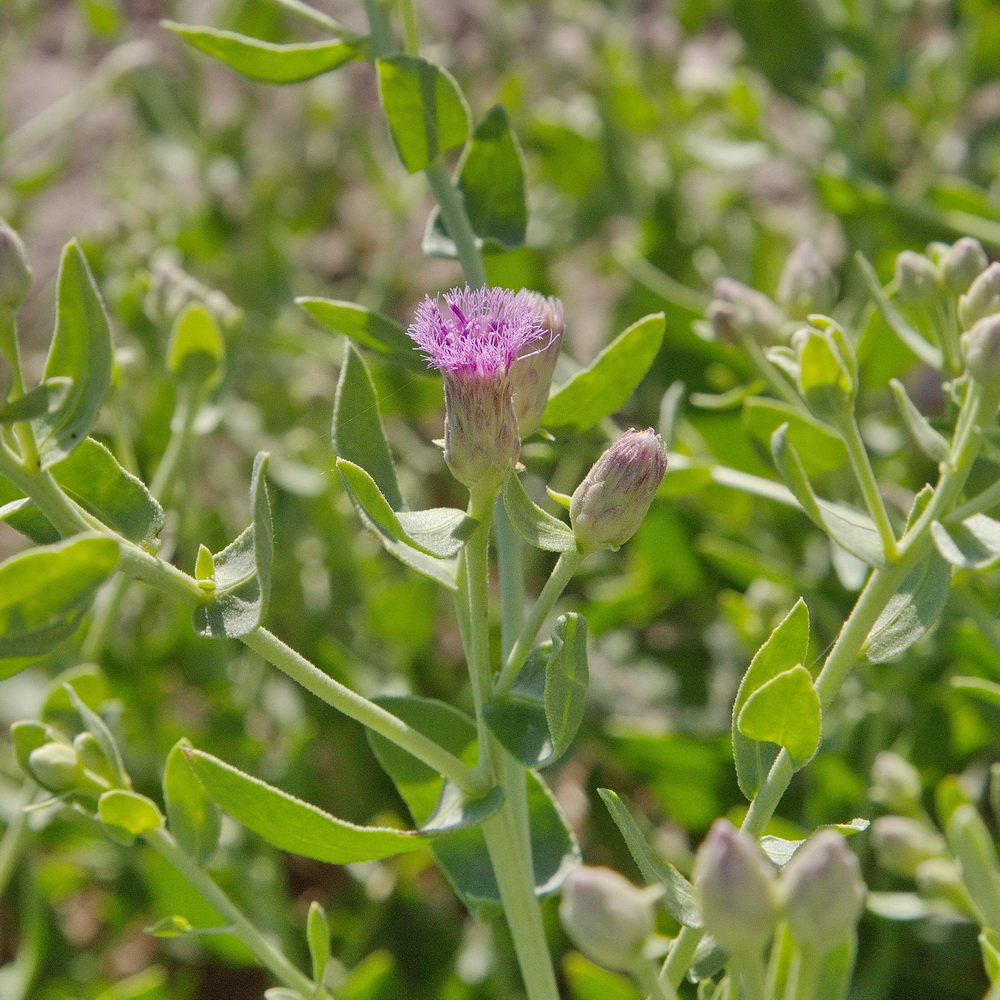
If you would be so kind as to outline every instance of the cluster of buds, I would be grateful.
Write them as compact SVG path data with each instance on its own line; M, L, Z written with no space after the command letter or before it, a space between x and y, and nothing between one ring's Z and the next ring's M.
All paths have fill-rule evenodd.
M734 956L759 956L770 940L782 916L799 947L824 955L840 945L852 935L862 912L865 890L856 856L846 847L843 836L831 830L821 830L808 839L795 853L779 875L751 838L738 830L723 818L714 823L696 858L695 883L704 927Z
M498 494L508 467L519 458L521 436L534 430L544 409L563 331L561 303L523 290L517 293L498 288L474 289L457 287L439 299L426 298L418 308L408 333L425 355L430 365L443 373L445 393L445 459L454 476L474 494L489 498Z

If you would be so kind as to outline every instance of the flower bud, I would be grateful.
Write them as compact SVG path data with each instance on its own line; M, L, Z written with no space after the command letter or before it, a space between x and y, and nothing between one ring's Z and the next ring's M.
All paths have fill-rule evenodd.
M905 815L912 815L920 809L921 783L919 774L911 764L899 755L890 751L883 751L877 755L872 767L872 786L869 793L872 800L881 804L890 812Z
M785 316L773 301L762 293L742 283L730 278L718 278L714 285L713 298L708 308L706 315L717 339L725 343L738 344L745 336L761 344L774 343L785 320Z
M1000 312L1000 263L994 262L987 267L972 283L965 294L959 299L959 315L963 328L969 329L979 320Z
M852 355L849 346L843 338L835 336L832 330L822 332L812 328L802 328L794 335L792 343L797 352L799 365L799 390L810 408L820 419L834 420L851 410L857 387Z
M1000 389L1000 312L979 320L962 337L962 341L967 369L974 379L984 385Z
M944 844L941 837L926 825L916 820L901 816L882 816L873 822L871 828L871 844L880 866L893 874L908 878L913 877L918 865L925 860L941 856L944 850Z
M523 346L511 366L510 373L514 410L521 438L526 437L537 428L547 403L553 372L559 353L564 330L563 308L560 299L553 297L546 297L534 292L521 292L530 305L541 332L537 340Z
M771 937L778 918L778 908L775 872L752 839L735 829L728 820L720 819L714 823L696 856L694 881L698 896L701 915L706 929L727 950L736 954L761 950Z
M67 744L50 742L32 751L28 758L28 765L32 774L43 787L54 793L59 794L77 789L85 779L84 769L76 750Z
M616 872L608 868L581 866L571 870L564 883L559 913L564 928L576 947L595 963L611 970L628 971L642 954L643 947L654 930L654 892L637 888Z
M605 549L617 549L635 533L644 518L664 476L666 465L666 448L660 436L651 430L637 431L633 429L622 435L601 456L573 494L570 505L571 524L581 552L587 553Z
M946 287L954 294L959 295L967 291L972 283L988 266L989 260L979 241L970 237L963 237L943 252L938 263Z
M853 931L861 915L866 892L857 859L847 846L842 835L831 830L822 830L810 837L795 853L782 872L780 880L785 906L785 915L793 935L802 946L826 952L840 945Z
M837 285L832 269L810 241L804 239L795 248L786 260L777 288L776 297L778 303L791 318L804 319L815 313L828 314L836 303Z
M932 304L941 292L942 282L939 270L926 256L907 250L901 252L896 258L895 275L899 299L905 303L914 306L927 306Z
M0 309L16 310L28 295L31 283L31 271L22 242L17 234L4 220L0 218Z

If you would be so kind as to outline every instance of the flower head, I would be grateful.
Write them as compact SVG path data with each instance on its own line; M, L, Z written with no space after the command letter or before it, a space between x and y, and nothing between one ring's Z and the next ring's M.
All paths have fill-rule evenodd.
M536 339L524 345L520 350L511 367L513 403L521 437L526 437L538 427L548 400L552 377L560 349L564 330L563 308L560 299L553 297L545 297L537 292L522 292L518 294L529 303L540 331Z
M510 368L521 351L544 336L537 311L528 292L516 293L498 288L472 289L455 288L440 299L426 298L419 307L408 333L425 355L429 364L443 373L445 393L445 459L454 476L474 493L489 498L498 492L509 464L517 459L520 448L518 425L512 402L514 391Z

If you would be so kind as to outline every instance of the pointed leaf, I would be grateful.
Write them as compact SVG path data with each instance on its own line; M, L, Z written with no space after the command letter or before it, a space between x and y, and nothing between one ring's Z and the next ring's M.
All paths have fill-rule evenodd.
M333 70L349 61L364 57L366 50L366 39L348 42L340 39L288 44L277 44L229 31L162 21L163 26L176 33L194 48L222 62L251 79L266 83L283 84L303 81Z
M808 670L800 665L779 674L753 692L739 713L738 726L740 732L754 740L772 742L786 748L796 768L804 766L817 751L821 734L821 711L820 702Z
M837 505L829 504L818 499L809 481L797 452L788 439L788 425L783 425L774 432L771 443L773 457L782 478L805 512L834 542L870 566L884 566L884 555L878 532L868 515Z
M309 804L263 782L202 751L184 749L191 767L213 800L236 820L277 848L309 858L335 864L342 864L386 858L421 847L423 842L413 832L374 827L362 827L340 820Z
M788 424L788 438L802 459L807 475L822 475L841 467L848 461L846 447L840 437L810 415L778 400L754 397L747 400L744 404L741 417L743 425L754 440L769 448L774 431L783 424Z
M485 719L494 735L512 757L528 767L541 769L553 761L555 749L545 709L545 673L552 651L552 642L547 642L531 650L508 696L501 700L489 702L483 709Z
M381 423L375 389L366 365L357 351L347 344L335 397L332 438L334 451L338 458L347 460L364 469L377 485L392 510L402 509L403 504L390 451Z
M86 535L53 545L36 548L12 557L0 565L0 678L9 676L34 662L74 632L86 612L97 589L116 568L119 557L119 546L110 538Z
M923 636L934 624L947 599L950 586L951 572L949 564L939 556L936 551L932 551L904 580L896 594L890 599L867 638L864 653L870 662L885 662L901 655Z
M950 446L948 440L934 428L911 400L902 383L897 379L891 379L889 384L901 417L914 441L927 457L938 463L946 460L950 452Z
M470 116L467 104L456 81L447 71L426 60L410 55L395 55L376 60L380 96L394 142L403 165L409 173L415 173L434 163L442 153L466 142L469 135Z
M456 181L472 229L483 252L488 253L514 249L523 245L527 229L528 213L525 193L524 158L506 111L500 104L490 109L476 128L458 169ZM424 240L424 252L433 256L456 257L456 248L443 223L440 212L437 208L431 215Z
M252 523L235 541L214 556L216 585L211 602L196 609L194 615L195 630L201 635L214 638L222 637L239 638L257 629L266 615L270 594L270 573L273 550L273 529L265 476L268 456L262 452L255 459L251 481L250 493L253 516Z
M221 817L217 806L208 795L189 762L185 752L192 745L185 739L181 739L172 749L168 756L163 781L164 797L170 831L182 847L202 864L207 864L216 851L221 831Z
M510 469L505 479L502 493L504 506L511 523L520 537L525 541L537 548L548 551L574 551L577 547L575 535L568 526L535 504L528 495L516 473Z
M732 720L732 744L738 782L741 790L750 801L754 798L762 785L777 754L776 747L750 739L740 731L737 721L743 707L754 692L774 677L807 659L809 635L809 614L805 602L800 598L753 658L740 684L733 707Z
M702 924L693 886L674 866L662 860L650 845L628 805L612 790L599 787L598 792L608 809L643 877L649 883L662 885L665 891L662 901L674 918L683 925L698 929Z
M307 919L307 939L310 955L314 983L322 983L328 963L331 957L331 933L328 919L324 909L318 901L313 900L309 908Z
M87 704L71 683L64 683L63 688L74 708L79 715L85 730L93 736L117 783L126 788L131 787L131 780L126 770L118 744L103 718Z
M646 316L630 326L600 353L589 366L576 374L550 397L540 424L555 434L566 436L588 429L619 409L629 398L649 370L661 346L665 332L665 314L660 313Z
M295 300L298 305L326 327L349 338L357 344L378 354L388 361L416 373L436 378L437 372L429 367L425 358L417 351L415 343L407 336L405 328L385 315L350 302L311 297L300 297Z
M108 319L85 257L76 241L71 241L63 251L57 286L57 318L55 332L43 375L46 382L59 378L71 380L62 405L55 411L36 418L33 423L42 468L48 468L65 457L87 437L111 384L112 370L112 345Z
M943 558L953 565L965 569L981 570L994 568L1000 560L1000 523L984 514L974 514L955 526L946 526L936 521L931 524L931 533L937 550Z
M65 377L58 377L45 381L31 389L19 398L0 407L0 424L5 424L28 420L57 412L65 402L67 394L72 388L73 380Z
M545 710L554 748L552 760L558 759L568 748L576 734L583 719L588 681L587 640L587 623L583 616L572 612L559 617L552 629L552 649L546 666L545 683Z

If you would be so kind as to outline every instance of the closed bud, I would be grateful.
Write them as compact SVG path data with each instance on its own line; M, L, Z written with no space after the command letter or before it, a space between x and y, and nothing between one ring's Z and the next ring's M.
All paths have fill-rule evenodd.
M911 764L899 755L890 751L883 751L877 755L872 767L872 785L869 793L872 800L881 804L890 812L905 815L913 815L920 809L921 787L920 775Z
M905 816L882 816L873 822L871 828L871 843L880 867L901 877L912 878L919 864L928 859L941 856L945 850L942 838L925 824Z
M904 303L915 306L927 306L932 304L941 292L942 286L941 274L932 261L920 254L907 250L900 253L896 258L895 275L898 296Z
M959 295L967 291L974 280L987 268L989 261L983 247L975 238L963 237L942 253L938 263L945 286L954 294Z
M846 846L843 836L831 830L823 830L810 837L795 853L782 872L780 880L785 907L785 915L793 935L802 946L825 952L837 947L853 932L862 912L866 892L857 858Z
M31 283L31 271L22 242L17 234L4 220L0 219L0 309L16 310L27 296Z
M967 369L974 379L983 385L1000 390L1000 312L977 321L970 330L963 334L962 341Z
M837 283L833 271L811 242L806 239L798 244L786 260L776 291L777 302L792 319L804 319L813 314L828 314L836 303Z
M577 948L592 961L605 968L620 971L629 971L640 957L644 946L655 927L653 903L659 890L640 890L612 869L581 866L572 870L564 883L559 913L564 929Z
M706 316L718 340L728 343L737 344L745 337L762 344L770 344L777 341L779 332L786 318L774 302L764 294L738 281L728 278L718 278L713 289L713 298L707 311Z
M522 347L511 366L509 375L513 394L513 405L520 437L524 438L537 429L548 400L552 377L561 346L564 329L563 307L560 299L531 292L521 292L531 307L541 332L537 340Z
M617 549L633 535L641 523L662 481L666 468L666 448L660 436L651 430L637 431L633 429L622 435L601 456L573 494L570 504L570 519L580 552L586 553L607 549Z
M50 742L32 751L28 758L28 768L40 785L55 794L59 794L76 790L85 779L84 769L77 752L73 747L62 743Z
M959 315L963 328L968 329L982 319L1000 312L1000 263L993 262L970 285L966 294L962 295L959 301Z
M724 818L714 823L696 856L694 881L705 928L727 950L736 954L761 951L772 936L778 917L778 907L775 872L754 841L736 829Z

